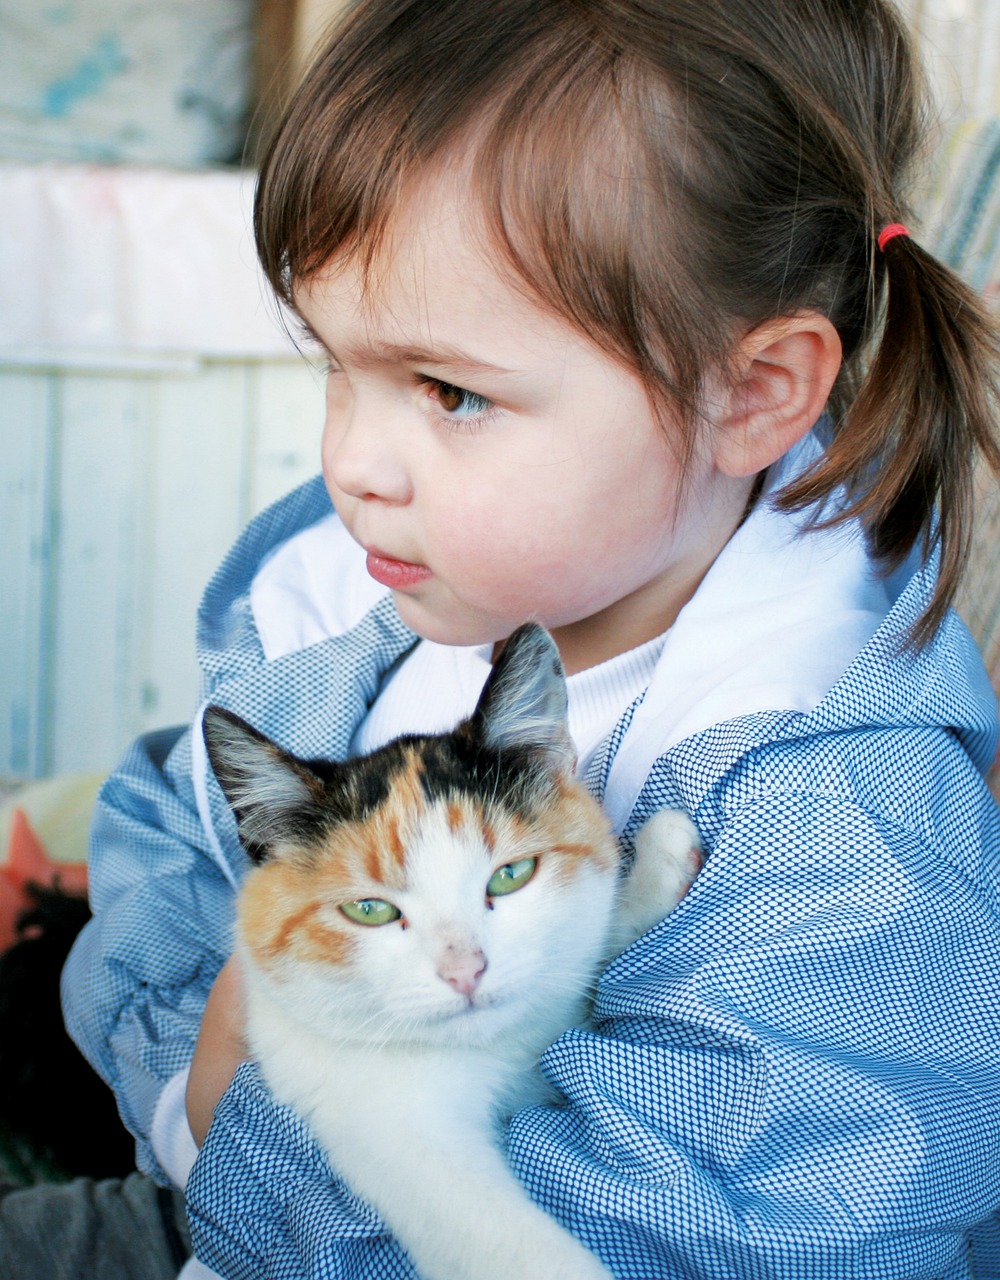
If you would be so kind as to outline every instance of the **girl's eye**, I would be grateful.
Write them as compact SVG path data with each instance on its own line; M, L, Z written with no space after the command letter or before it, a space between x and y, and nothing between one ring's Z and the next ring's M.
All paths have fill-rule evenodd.
M389 902L379 899L368 898L340 904L340 911L349 919L364 926L381 926L392 922L401 918L401 912Z
M487 896L492 897L513 893L526 885L533 875L537 867L537 858L525 858L502 866L493 873L487 885Z
M445 414L458 421L482 420L494 406L490 400L480 394L472 392L453 384L429 377L424 377L420 380L427 388L432 398Z

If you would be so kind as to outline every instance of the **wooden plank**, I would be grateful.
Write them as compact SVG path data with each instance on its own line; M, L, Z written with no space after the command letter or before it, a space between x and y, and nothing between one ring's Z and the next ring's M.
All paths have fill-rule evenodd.
M274 362L250 367L247 374L250 381L248 401L252 408L252 441L245 514L247 519L320 470L320 445L324 414L324 378L317 366L303 360L285 364Z
M196 378L159 380L152 389L155 396L154 419L151 424L150 561L136 604L142 627L140 703L136 710L136 732L165 724L188 722L194 709L200 683L195 648L196 612L204 587L244 525L251 415L248 403L248 373L245 365L208 365Z
M51 682L54 713L50 763L55 773L110 768L132 737L129 710L136 700L137 671L134 603L146 560L148 496L145 483L148 428L148 379L77 375L62 378L61 452L56 507L59 532L55 598L54 659Z
M2 554L0 558L0 776L37 776L45 772L49 703L46 684L50 664L49 650L52 628L50 589L52 558L52 511L49 492L53 477L55 419L53 409L53 380L45 375L0 370L0 519L2 523Z
M196 609L205 585L248 518L318 470L323 408L322 380L315 370L295 361L265 365L216 363L190 373L1 374L0 443L5 555L0 562L0 593L4 622L0 644L0 775L110 769L136 733L190 718L199 691L194 639Z

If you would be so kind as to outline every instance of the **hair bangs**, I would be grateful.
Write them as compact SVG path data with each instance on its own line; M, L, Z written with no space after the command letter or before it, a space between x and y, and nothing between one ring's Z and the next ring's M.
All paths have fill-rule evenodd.
M494 245L539 300L640 376L658 410L692 425L706 368L728 355L726 319L706 302L693 317L690 300L699 294L697 245L685 241L687 220L674 195L698 179L681 170L664 138L676 131L676 110L668 95L640 59L593 39L584 52L568 51L562 68L549 59L496 110L474 154L473 173L477 199ZM657 122L656 138L650 138L650 118Z
M279 296L292 305L294 289L338 254L355 254L367 276L387 242L396 212L426 178L453 165L467 173L473 215L481 217L486 249L543 304L638 374L659 411L692 421L704 368L724 355L718 340L726 326L704 305L693 319L690 299L698 294L697 252L679 242L684 211L673 208L673 193L691 182L691 174L675 173L664 139L674 131L676 114L661 79L600 22L600 11L558 0L500 0L485 31L450 5L448 26L436 30L435 5L402 2L357 7L311 70L270 149L259 182L255 214L258 249L265 272Z
M516 96L521 66L536 66L542 45L551 55L573 34L567 7L554 0L525 6L520 0L498 0L487 27L477 6L436 6L416 0L396 0L396 4L360 5L351 8L298 91L268 149L258 183L254 219L258 253L266 275L280 297L291 303L294 286L314 273L339 252L356 253L367 267L375 259L397 208L417 182L472 135L496 103Z

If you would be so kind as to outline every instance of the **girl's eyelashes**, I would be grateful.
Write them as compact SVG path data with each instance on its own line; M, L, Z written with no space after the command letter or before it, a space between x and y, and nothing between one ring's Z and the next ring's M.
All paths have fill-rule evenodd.
M341 367L326 345L311 326L298 316L295 325L297 332L295 339L296 344L301 354L311 361L316 361L326 375L343 372Z
M428 374L415 372L413 376L417 386L425 392L435 411L454 428L468 427L469 429L483 425L499 408L485 396ZM300 317L295 317L296 343L305 356L321 361L328 376L345 372L337 359L311 326Z
M488 420L496 410L496 406L487 397L429 375L417 374L417 381L426 391L436 410L444 416L450 424L460 426L478 426Z
M294 316L293 321L294 332L292 336L296 346L306 357L326 359L330 357L328 350L311 325L299 316Z

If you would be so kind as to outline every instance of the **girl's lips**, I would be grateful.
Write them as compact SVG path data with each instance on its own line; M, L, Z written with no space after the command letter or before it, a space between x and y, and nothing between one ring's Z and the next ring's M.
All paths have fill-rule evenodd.
M425 580L431 576L431 570L425 566L397 560L382 555L375 551L368 551L366 561L367 572L374 580L392 589L405 588Z

